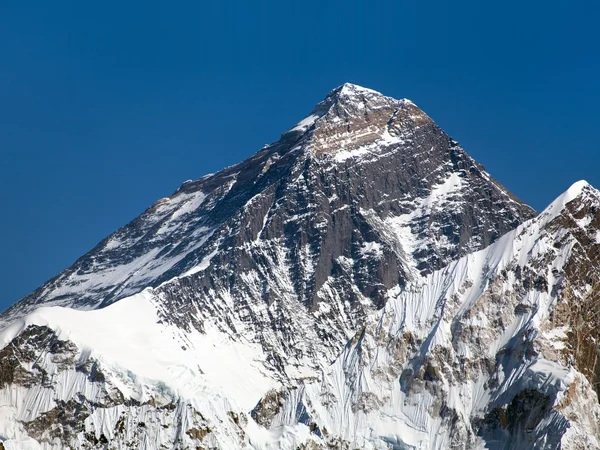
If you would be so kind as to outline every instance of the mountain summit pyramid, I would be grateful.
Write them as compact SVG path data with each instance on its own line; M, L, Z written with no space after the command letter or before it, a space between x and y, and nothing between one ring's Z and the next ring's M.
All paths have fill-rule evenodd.
M498 183L411 101L394 99L357 85L345 84L331 91L304 119L244 162L182 185L175 193L155 203L135 220L113 233L71 266L2 314L0 372L0 440L6 449L113 448L332 449L517 449L600 448L600 410L594 388L598 380L596 343L599 336L600 193L584 182L577 183L539 215Z
M9 312L29 311L32 305L49 304L82 308L104 306L149 286L154 287L197 266L221 246L229 246L229 240L267 243L283 239L291 256L301 251L320 254L301 262L303 272L320 286L338 255L350 256L353 241L365 241L360 232L388 233L368 218L395 223L396 231L407 232L410 238L383 251L401 255L403 260L392 263L407 271L429 271L439 267L452 258L485 246L536 213L495 181L427 116L410 101L392 99L372 90L345 83L334 90L314 108L313 112L274 143L266 146L246 161L184 185L170 197L160 200L139 217L107 238L72 266L18 303ZM319 248L335 236L337 248L325 248L331 254L322 259ZM313 296L305 291L306 302L313 303ZM436 215L453 215L449 222ZM441 207L454 201L456 208ZM389 236L395 242L399 236Z

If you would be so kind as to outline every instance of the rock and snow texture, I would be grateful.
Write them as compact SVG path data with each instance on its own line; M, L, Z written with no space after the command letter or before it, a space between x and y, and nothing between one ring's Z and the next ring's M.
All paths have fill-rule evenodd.
M331 92L325 100L317 105L310 117L244 162L192 182L187 182L174 194L157 202L139 217L107 238L73 265L14 306L8 314L11 318L28 312L40 304L92 309L152 287L206 264L213 254L221 255L228 250L242 254L236 260L251 258L244 266L256 265L253 248L269 251L271 246L281 246L288 257L301 260L298 272L290 275L302 303L313 305L338 256L353 258L365 241L386 235L385 257L403 272L426 272L440 267L455 257L484 247L534 214L533 210L520 202L496 182L427 116L408 100L395 100L370 90L347 84ZM387 287L407 276L395 271L380 275L381 284ZM361 270L355 262L353 271ZM224 264L210 264L222 269Z
M596 353L600 330L596 313L599 300L600 246L592 240L600 224L600 193L581 181L576 184L538 216L512 231L484 250L470 254L427 276L389 292L389 300L381 312L369 318L334 363L320 378L280 392L280 405L272 411L268 421L271 427L303 423L311 425L322 436L360 448L385 448L386 443L395 448L517 449L600 448L600 408L593 386L597 384Z
M106 239L72 266L6 311L2 317L0 373L0 439L6 449L111 448L273 449L320 448L426 449L599 448L597 385L600 375L596 362L600 325L600 200L598 192L584 182L577 183L539 215L508 192L411 101L396 99L347 83L331 92L306 118L244 162L188 183Z

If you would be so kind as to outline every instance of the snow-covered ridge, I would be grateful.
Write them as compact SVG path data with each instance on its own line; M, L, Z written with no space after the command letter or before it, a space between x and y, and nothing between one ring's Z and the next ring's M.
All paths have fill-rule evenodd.
M254 361L260 358L260 350L252 345L237 343L213 332L209 325L204 333L192 332L185 334L179 329L161 324L156 309L161 307L153 289L149 289L99 310L83 311L60 307L43 307L15 323L0 333L0 342L5 346L30 325L46 326L55 331L58 339L70 341L87 355L118 370L135 374L138 391L129 391L130 387L125 384L119 386L124 395L142 403L148 401L155 393L147 388L160 382L166 386L165 396L192 398L201 391L200 384L210 384L241 406L242 410L249 410L271 385Z
M360 330L335 363L324 372L323 378L298 388L301 395L290 393L273 419L274 426L314 423L321 430L339 437L350 445L362 448L383 448L392 442L400 448L439 449L460 443L457 448L502 448L497 439L507 441L510 448L562 448L585 448L600 448L600 431L595 424L600 417L600 410L592 384L560 354L568 341L564 326L559 326L551 316L561 299L558 287L564 284L565 270L577 241L574 234L556 251L568 230L554 228L555 218L572 215L566 208L570 202L589 201L587 216L596 217L600 204L600 193L584 182L577 182L539 215L510 232L486 249L470 254L441 270L390 292L392 300ZM498 408L515 408L515 396L535 391L549 402L529 432L529 437L503 434L501 424L496 431L481 427L482 421L491 421ZM523 290L521 275L541 261L546 262L534 275L544 279L545 285ZM305 407L307 419L301 420L289 412ZM576 402L567 399L575 388L583 393Z
M0 392L0 409L3 419L0 428L3 444L5 449L38 448L64 448L60 439L48 444L34 442L21 426L16 426L16 420L32 421L64 402L72 401L82 394L90 401L107 404L106 391L113 390L130 402L141 405L169 406L182 401L212 423L230 421L228 413L242 414L252 408L264 393L274 386L273 380L266 376L260 362L263 356L258 346L243 342L234 342L207 325L204 333L193 331L184 334L179 328L161 324L157 310L161 303L151 288L99 310L81 311L59 307L44 307L17 321L0 333L0 342L5 346L23 332L33 326L46 327L54 332L52 339L75 344L76 367L64 370L54 365L55 355L46 355L47 363L39 360L32 366L25 366L35 372L35 364L44 366L52 381L45 389L33 390L16 385L6 386ZM102 433L109 439L118 439L118 420L127 411L117 403L113 409L100 408L85 420L85 429L97 440ZM239 444L239 437L225 428L213 432L212 441L219 448L236 448ZM92 382L78 367L84 365L91 360L102 372L102 382ZM146 444L148 448L157 448L163 439L168 447L177 438L165 427L164 433L158 433L157 447ZM195 440L185 434L181 438L190 444Z

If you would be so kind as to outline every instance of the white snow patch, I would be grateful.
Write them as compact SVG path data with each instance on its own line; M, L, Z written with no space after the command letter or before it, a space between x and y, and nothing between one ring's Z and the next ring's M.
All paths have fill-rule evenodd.
M266 391L273 386L273 382L266 376L260 363L263 356L261 348L255 344L234 342L207 323L204 335L194 330L186 334L179 328L160 323L154 293L150 287L140 293L121 300L103 309L84 311L60 307L44 307L17 321L0 333L0 341L5 345L27 326L32 324L48 326L57 332L59 339L72 341L83 351L87 351L105 367L111 368L112 380L125 394L141 402L149 401L150 392L143 386L164 383L174 395L189 399L203 392L206 385L226 396L243 410L250 410Z
M562 350L566 347L566 343L568 338L567 333L570 327L564 326L562 327L558 327L545 331L542 335L543 338L547 339L549 343L554 349L558 350Z
M212 252L202 259L202 261L197 265L185 272L182 276L183 277L189 276L202 271L209 267L211 259L218 253L218 248Z
M185 195L181 206L172 214L171 218L175 219L179 217L193 212L200 207L205 200L207 196L203 193L198 191L193 194L189 195Z
M353 142L354 142L365 136L373 134L373 130L367 129L368 130L361 134L353 133L348 133L349 138L337 144L341 149L334 154L334 160L339 163L351 159L355 159L360 160L368 155L375 159L386 155L380 149L404 142L402 137L390 135L387 130L380 135L379 138L374 140L368 144L355 148L346 149L343 147L351 147Z
M361 253L364 255L368 255L378 257L382 257L383 255L382 247L380 243L376 242L364 242L361 248Z
M427 202L430 205L435 203L455 192L460 191L463 184L463 180L461 176L456 172L452 172L449 177L444 180L444 182L433 187L430 195Z
M321 116L314 114L308 116L302 120L287 132L292 132L297 131L304 132L310 128L319 118Z

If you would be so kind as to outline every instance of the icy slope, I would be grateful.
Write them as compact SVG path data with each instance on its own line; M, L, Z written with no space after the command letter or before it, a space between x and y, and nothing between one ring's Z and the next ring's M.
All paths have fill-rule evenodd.
M87 448L110 441L112 448L131 448L128 443L135 443L134 448L172 448L176 443L183 448L199 442L218 448L242 448L243 434L240 424L245 423L246 413L274 383L265 374L260 362L264 357L259 347L245 342L235 342L208 327L203 334L196 331L185 333L178 328L159 323L155 293L149 288L99 311L80 311L59 307L44 307L18 321L2 332L0 339L4 346L0 366L2 374L0 397L0 435L5 449L78 447Z
M390 293L392 297L382 312L360 329L339 358L317 381L303 384L279 394L286 401L270 415L268 423L273 427L298 423L300 417L293 412L303 410L301 421L309 425L325 442L362 448L385 448L386 443L395 448L436 449L600 448L600 410L593 386L598 380L597 372L590 371L589 353L581 350L592 344L594 368L599 331L595 309L573 320L573 312L586 304L598 309L600 277L600 244L595 238L600 227L600 193L583 181L574 185L536 218L510 232L486 249L467 256L441 270ZM583 320L589 324L588 335L582 335Z

